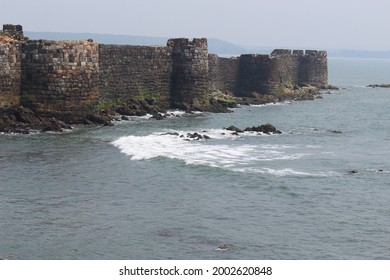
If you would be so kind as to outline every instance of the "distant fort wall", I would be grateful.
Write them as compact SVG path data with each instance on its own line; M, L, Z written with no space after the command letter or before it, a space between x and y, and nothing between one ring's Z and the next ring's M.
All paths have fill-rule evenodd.
M221 91L226 93L235 94L239 88L239 74L240 58L236 57L229 58L219 57L214 54L209 54L208 59L209 66L209 70L210 90L215 91Z
M147 46L107 45L95 43L91 40L77 41L25 40L21 26L5 25L3 34L14 39L10 41L0 41L0 108L25 106L44 116L53 116L69 122L79 122L97 108L98 102L119 102L132 98L152 98L164 107L193 108L207 108L208 97L210 93L220 91L235 96L246 96L274 94L281 90L286 84L295 85L305 84L320 87L328 86L327 54L325 51L275 50L269 55L256 55L250 54L232 58L219 57L208 53L207 39L170 39L165 46Z

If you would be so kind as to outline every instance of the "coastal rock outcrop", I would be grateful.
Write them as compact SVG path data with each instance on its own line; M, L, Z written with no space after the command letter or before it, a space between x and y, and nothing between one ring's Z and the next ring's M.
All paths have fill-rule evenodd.
M251 132L257 132L267 134L269 135L274 134L279 134L283 133L281 131L276 129L272 124L267 123L259 126L256 126L248 127L243 130L235 126L231 126L225 129L233 132L234 135L238 135L238 133Z
M376 88L378 87L381 88L390 88L390 84L371 84L366 87Z
M57 119L53 117L46 117L38 116L30 109L22 107L15 108L10 108L0 111L0 132L7 133L13 133L28 134L32 130L43 131L41 132L54 131L59 132L65 129L72 129L71 126L62 121Z

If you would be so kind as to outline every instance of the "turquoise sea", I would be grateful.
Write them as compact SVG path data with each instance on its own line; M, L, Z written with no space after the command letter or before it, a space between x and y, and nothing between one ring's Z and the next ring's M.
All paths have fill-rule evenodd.
M143 118L134 119L128 122L118 122L112 127L78 127L63 133L34 133L30 135L0 135L0 257L8 259L390 259L390 88L366 88L368 84L390 83L390 60L338 59L329 58L329 82L341 88L314 101L290 102L260 106L244 106L229 114L196 113L191 115L176 112L175 116L159 121ZM284 133L278 135L262 135L247 133L235 136L222 129L231 125L242 128L261 125L269 122ZM196 141L188 141L179 136L195 132L208 135L212 139Z

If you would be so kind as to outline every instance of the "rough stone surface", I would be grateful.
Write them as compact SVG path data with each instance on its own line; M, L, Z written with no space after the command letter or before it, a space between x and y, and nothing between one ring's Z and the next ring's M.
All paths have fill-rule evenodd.
M21 105L27 107L44 116L53 116L69 122L79 122L85 118L95 107L100 97L99 86L99 61L98 44L86 41L61 41L35 40L24 43L22 47L22 68Z
M208 74L209 69L208 62L208 50L207 39L201 38L203 39L193 39L193 41L189 41L188 39L172 39L168 41L168 46L172 48L172 57L173 61L172 68L172 105L176 107L184 107L184 109L204 109L196 107L208 108L207 99L207 95L210 91L209 77ZM205 105L201 103L206 102Z
M16 41L5 44L0 44L0 108L13 107L19 106L20 102L21 73L21 44Z
M96 122L106 124L108 119L106 115L101 113L101 109L121 110L128 115L140 115L149 113L159 118L158 111L173 107L188 110L206 110L216 112L228 112L227 108L236 106L237 96L243 103L248 97L263 102L272 102L285 99L311 99L318 92L318 88L329 88L328 83L327 52L323 51L310 51L277 49L269 55L243 55L233 58L220 57L208 53L207 39L170 39L165 46L148 46L102 45L89 40L81 41L61 41L39 40L27 41L23 34L22 27L15 25L4 25L2 34L8 34L0 42L0 109L15 108L21 105L33 111L35 115L47 118L55 117L68 123L83 123Z
M101 100L110 100L125 101L131 98L148 99L152 99L159 102L164 107L170 107L171 103L171 86L172 64L172 50L168 47L158 46L154 47L144 46L112 45L99 45L99 60L100 76L99 80L100 96Z

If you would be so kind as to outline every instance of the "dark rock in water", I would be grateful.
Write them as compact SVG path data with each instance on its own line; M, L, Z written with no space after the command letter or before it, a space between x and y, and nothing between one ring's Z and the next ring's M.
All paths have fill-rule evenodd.
M325 89L330 90L339 90L339 88L337 86L331 85L330 84L328 85L320 88L324 90L324 89L327 90Z
M157 120L161 120L165 118L162 114L158 113L154 113L156 114L153 114L152 118L156 119Z
M225 251L229 250L229 246L226 244L222 244L220 245L214 250L219 251Z
M356 174L359 172L356 170L352 170L347 173L351 174Z
M335 130L330 130L330 132L337 134L341 134L342 132L343 131Z
M235 126L231 126L227 128L226 129L226 130L233 131L239 133L243 133L244 131L240 129Z
M383 88L390 88L390 84L371 84L366 87L369 87L374 88L378 87Z
M235 132L231 133L231 135L238 136L239 136L238 132Z
M166 135L179 136L179 135L179 133L175 132L168 132L160 135ZM182 136L185 137L183 135L180 136L181 138Z
M262 132L267 133L281 134L279 133L282 133L273 126L274 125L267 123L269 124L261 125L260 127L262 131Z
M281 134L282 132L278 130L271 124L265 124L260 126L254 127L256 126L250 127L248 127L243 130L245 131L250 131L259 132L267 134Z
M192 134L190 133L187 134L187 138L193 139L195 140L199 140L203 139L203 136L195 132L195 133Z
M121 116L121 120L129 121L129 118L127 116L123 115Z
M112 126L112 120L110 116L101 114L91 114L87 116L87 120L91 121L94 124L98 124L106 126Z
M187 133L186 139L183 140L191 140L189 139L197 140L201 140L203 139L208 140L212 138L207 135L202 135L196 132L194 133ZM183 138L186 136L182 135L179 136L179 134L173 133L178 136L181 138Z
M53 131L54 132L62 132L63 130L67 125L61 121L58 120L54 118L51 118L49 122L47 122L43 128L40 130L43 132Z

